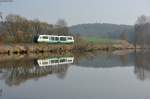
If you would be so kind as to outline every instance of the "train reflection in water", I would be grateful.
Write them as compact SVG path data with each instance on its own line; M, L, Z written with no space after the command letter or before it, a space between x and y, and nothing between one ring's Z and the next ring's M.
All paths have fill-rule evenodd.
M36 79L36 81L40 78L49 75L55 75L59 78L61 79L65 78L67 71L71 63L72 64L74 61L74 57L68 57L64 56L66 57L58 57L42 59L37 59L39 60L33 59L29 59L27 58L20 60L6 61L0 62L0 80L5 80L5 83L10 86L15 85L19 85L24 82L30 79Z
M38 59L37 62L40 67L46 66L50 66L61 65L68 64L72 64L74 60L74 57L58 57L60 58L56 58L42 59Z

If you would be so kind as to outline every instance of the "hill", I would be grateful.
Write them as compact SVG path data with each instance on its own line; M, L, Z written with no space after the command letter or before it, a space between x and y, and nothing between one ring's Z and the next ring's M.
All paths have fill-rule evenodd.
M128 25L119 25L115 24L101 23L94 23L92 24L82 24L71 26L69 29L71 33L78 34L85 37L89 36L100 37L110 38L117 39L121 39L121 35L124 33L127 37L130 42L133 41L134 37L133 39L134 35L134 26Z

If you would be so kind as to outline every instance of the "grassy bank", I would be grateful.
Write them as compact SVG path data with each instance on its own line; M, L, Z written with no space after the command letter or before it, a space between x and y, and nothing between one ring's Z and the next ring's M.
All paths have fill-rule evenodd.
M109 43L114 44L117 42L115 41L117 40L108 38L94 37L83 37L83 40L87 41L85 42L90 42L96 44L111 44Z
M133 44L131 44L127 41L123 40L119 40L108 38L92 37L82 37L79 41L78 39L75 45L78 50L90 51L97 50L110 50L125 49L134 49L134 48Z

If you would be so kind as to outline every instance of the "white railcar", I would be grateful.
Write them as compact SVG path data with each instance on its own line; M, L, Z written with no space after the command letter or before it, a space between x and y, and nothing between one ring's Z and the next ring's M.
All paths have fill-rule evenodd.
M74 43L74 37L72 36L64 36L50 35L39 35L38 40L37 38L37 42L38 42L41 43L39 42L52 43Z

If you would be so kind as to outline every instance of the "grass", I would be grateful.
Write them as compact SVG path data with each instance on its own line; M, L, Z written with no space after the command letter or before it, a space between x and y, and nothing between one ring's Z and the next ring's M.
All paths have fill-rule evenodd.
M95 43L106 44L115 43L116 40L109 38L95 37L83 37L84 40L88 42Z

